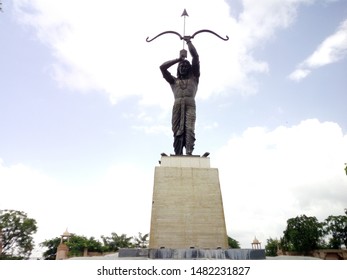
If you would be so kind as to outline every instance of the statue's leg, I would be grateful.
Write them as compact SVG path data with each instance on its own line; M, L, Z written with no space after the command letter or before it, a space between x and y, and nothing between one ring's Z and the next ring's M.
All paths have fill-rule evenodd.
M183 153L183 147L185 146L185 142L184 127L182 124L182 116L181 114L182 110L181 105L179 102L178 104L174 104L172 112L172 129L174 137L174 141L173 145L174 149L176 155L182 155Z
M183 155L184 139L184 135L179 135L181 136L175 136L174 138L174 142L173 146L174 146L175 155Z
M186 109L185 128L185 140L186 154L191 156L194 149L195 141L195 127L196 115L196 111L195 104L193 105L187 105Z

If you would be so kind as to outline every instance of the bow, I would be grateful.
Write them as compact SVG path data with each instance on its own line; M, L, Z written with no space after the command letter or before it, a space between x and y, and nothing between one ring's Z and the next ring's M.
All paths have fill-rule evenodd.
M172 31L166 31L159 34L151 39L150 40L148 36L146 39L147 42L150 42L161 36L165 34L173 34L177 35L180 39L180 40L187 39L193 39L196 35L201 33L206 32L210 33L225 41L229 40L229 38L226 34L226 38L224 38L219 35L213 31L207 29L203 29L194 33L193 35L189 36L181 36L178 32Z

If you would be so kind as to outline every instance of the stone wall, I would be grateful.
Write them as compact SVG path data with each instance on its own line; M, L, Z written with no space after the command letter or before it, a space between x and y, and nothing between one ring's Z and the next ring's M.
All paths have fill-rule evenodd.
M295 256L311 256L317 258L319 258L325 260L347 260L347 250L341 249L323 249L319 250L315 250L306 255L301 254L297 252L281 251L280 250L277 252L280 257L280 255Z
M321 250L316 250L312 252L312 256L315 257L325 260L347 260L347 250L337 249L323 249Z

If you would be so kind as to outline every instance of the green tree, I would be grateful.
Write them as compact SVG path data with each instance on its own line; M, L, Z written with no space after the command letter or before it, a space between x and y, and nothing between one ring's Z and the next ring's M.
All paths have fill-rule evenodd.
M275 239L269 238L268 240L267 238L267 243L265 247L265 250L266 256L277 256L277 251L280 244L280 242L277 238Z
M90 252L103 252L104 250L103 244L99 241L97 240L93 237L88 238L84 236L81 236L72 234L68 241L66 243L69 249L69 253L68 253L70 257L75 256L82 256L84 252L85 248L86 249Z
M83 256L83 253L85 249L88 245L88 239L87 237L73 234L72 233L69 239L66 243L69 249L68 255L69 257L78 256Z
M133 247L132 243L131 242L132 237L128 237L126 236L128 235L124 234L119 235L113 232L112 232L110 237L101 236L103 243L104 246L108 252L115 252L119 250L121 248L129 248Z
M32 235L36 233L37 229L36 221L33 219L27 217L27 214L21 211L11 210L0 210L0 235L2 243L2 254L1 258L16 258L27 259L29 258L34 247L34 241Z
M335 216L331 215L325 220L324 225L325 233L331 235L329 242L330 247L336 249L341 249L341 245L343 244L347 247L347 210L344 211L346 211L345 215L341 215Z
M47 250L43 252L43 258L46 260L55 260L56 258L57 249L61 241L61 237L57 237L52 239L46 240L38 245L40 245L40 247L46 247L47 249Z
M142 235L142 234L140 231L138 234L138 237L134 236L133 239L134 239L134 243L135 247L140 248L147 248L148 246L149 241L148 240L149 234Z
M284 230L284 235L281 241L281 247L285 250L290 251L294 251L306 254L311 251L320 248L320 244L322 244L322 238L324 234L323 229L323 224L318 222L317 217L307 217L306 215L303 215L287 220L287 227L285 231Z
M238 241L228 236L228 244L229 248L239 249L240 247L240 245Z

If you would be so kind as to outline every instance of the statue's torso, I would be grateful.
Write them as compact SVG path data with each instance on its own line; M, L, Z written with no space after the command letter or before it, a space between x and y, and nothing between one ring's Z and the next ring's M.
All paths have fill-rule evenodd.
M191 78L183 80L177 78L175 79L175 83L171 85L172 90L174 95L175 101L178 101L182 99L194 100L198 87L198 82L196 78L192 77Z

